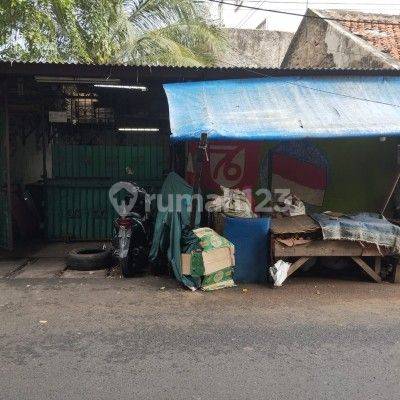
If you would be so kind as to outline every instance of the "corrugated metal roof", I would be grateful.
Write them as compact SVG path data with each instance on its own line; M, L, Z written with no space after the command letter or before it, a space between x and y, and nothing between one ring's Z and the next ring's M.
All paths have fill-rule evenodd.
M309 74L328 73L349 73L353 74L369 72L379 75L399 75L399 72L392 69L372 68L341 68L337 67L331 68L276 68L254 67L232 66L184 66L152 64L137 64L115 63L96 64L94 63L68 62L36 62L14 61L0 61L0 73L6 70L16 69L23 66L42 67L54 67L55 69L65 67L78 67L83 68L87 67L108 68L148 69L163 70L168 69L172 71L245 71L268 71L272 73L305 73Z
M223 140L274 140L316 138L332 138L366 136L381 136L400 135L400 77L359 77L343 76L339 77L274 77L255 79L180 83L164 85L168 100L172 138L178 140L197 140L203 131L209 134L210 139Z
M123 63L103 63L77 62L72 61L68 62L57 62L35 61L0 61L1 64L9 64L16 65L20 64L29 65L53 65L64 66L68 65L91 66L97 66L120 67L147 67L152 68L150 67L175 68L205 68L207 67L186 66L182 65L180 66L169 64L149 64L139 63L135 64Z
M18 76L32 77L36 75L61 77L106 78L117 78L127 82L138 81L156 84L187 81L199 81L229 79L236 79L275 76L394 76L400 76L400 71L392 69L372 69L368 70L346 69L311 69L307 68L293 69L268 68L212 67L181 67L161 65L130 65L108 64L103 65L75 63L60 63L0 62L0 75L7 76L12 79Z

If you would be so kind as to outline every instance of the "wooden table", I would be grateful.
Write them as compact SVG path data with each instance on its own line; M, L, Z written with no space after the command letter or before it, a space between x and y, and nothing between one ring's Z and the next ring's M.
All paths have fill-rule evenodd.
M383 250L379 251L377 247L372 245L363 245L357 242L338 240L316 240L303 244L288 246L279 242L279 240L272 234L271 241L271 247L273 260L292 257L297 259L291 266L288 272L288 276L292 274L309 260L319 257L350 257L361 268L376 282L381 282L380 272L381 268L381 261L384 256L390 255L387 251ZM361 257L374 257L374 264L372 269ZM395 281L400 282L400 268L396 267L395 276Z

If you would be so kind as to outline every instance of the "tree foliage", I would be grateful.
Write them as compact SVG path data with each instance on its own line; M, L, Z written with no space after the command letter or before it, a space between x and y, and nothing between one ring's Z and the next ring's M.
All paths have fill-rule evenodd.
M2 0L0 6L0 57L5 60L61 62L150 64L187 65L211 65L215 63L215 58L224 46L224 39L220 30L209 21L204 3L200 3L193 0Z

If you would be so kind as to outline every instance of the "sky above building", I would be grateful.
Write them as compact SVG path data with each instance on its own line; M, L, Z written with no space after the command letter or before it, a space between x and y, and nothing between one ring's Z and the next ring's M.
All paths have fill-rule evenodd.
M232 28L279 30L293 32L297 29L302 17L266 11L247 9L240 6L242 5L271 10L299 14L303 15L308 7L316 9L337 9L352 10L370 13L375 13L393 15L400 15L400 0L329 0L325 1L315 0L252 0L223 0L224 2L233 4L234 5L220 4L210 2L210 9L214 19L220 19L224 26Z

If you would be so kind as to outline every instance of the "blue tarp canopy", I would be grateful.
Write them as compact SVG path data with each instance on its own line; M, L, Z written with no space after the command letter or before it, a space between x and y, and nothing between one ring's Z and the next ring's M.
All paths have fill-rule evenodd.
M165 84L164 88L168 98L172 139L179 140L198 140L202 132L207 132L210 139L221 140L277 140L292 139L385 136L400 135L400 77L349 76L324 77L270 77L254 79L228 80Z

